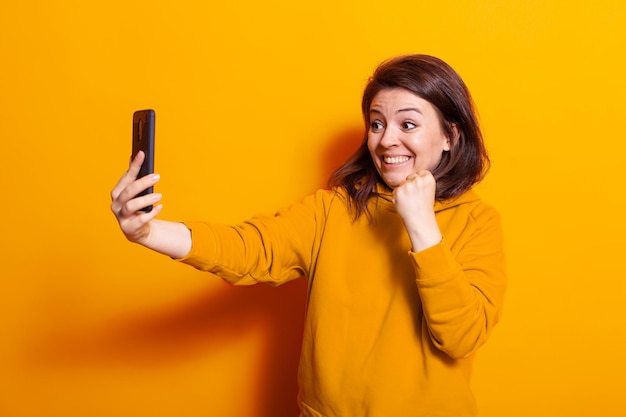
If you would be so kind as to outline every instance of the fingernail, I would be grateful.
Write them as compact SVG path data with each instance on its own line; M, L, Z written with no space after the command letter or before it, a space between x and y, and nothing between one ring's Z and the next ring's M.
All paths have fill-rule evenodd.
M153 174L152 176L152 180L154 181L158 181L160 179L160 175L158 174Z

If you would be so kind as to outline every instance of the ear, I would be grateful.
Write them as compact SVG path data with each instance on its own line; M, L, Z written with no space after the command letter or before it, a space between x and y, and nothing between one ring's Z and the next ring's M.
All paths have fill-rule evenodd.
M444 145L444 151L450 151L451 147L455 144L456 144L460 136L460 131L457 124L455 123L451 123L451 127L452 137L447 136Z

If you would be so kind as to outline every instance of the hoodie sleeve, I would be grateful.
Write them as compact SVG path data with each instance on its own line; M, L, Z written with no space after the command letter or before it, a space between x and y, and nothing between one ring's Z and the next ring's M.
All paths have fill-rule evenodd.
M477 209L472 210L461 234L453 241L448 241L444 230L444 239L438 244L417 253L410 253L416 273L416 282L421 299L425 318L433 344L453 358L461 358L470 356L486 341L491 331L500 318L505 289L505 276L504 253L501 221L496 211L485 205L479 205Z
M261 282L278 285L300 277L309 273L315 243L323 224L323 207L325 196L324 192L320 191L285 209L279 211L273 216L258 216L235 226L230 226L197 222L184 222L192 234L192 248L189 254L180 261L203 271L212 273L235 285L249 285Z

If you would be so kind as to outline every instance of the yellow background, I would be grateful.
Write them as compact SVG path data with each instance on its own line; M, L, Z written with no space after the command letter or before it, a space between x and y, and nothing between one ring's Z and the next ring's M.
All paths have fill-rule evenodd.
M477 358L473 383L482 416L625 416L626 332L624 153L626 4L614 0L332 1L297 2L121 1L59 1L4 1L0 7L0 170L2 231L0 241L0 416L286 416L295 414L295 375L303 310L303 281L275 289L268 287L231 288L216 279L124 241L109 210L109 191L128 165L132 111L149 107L157 111L157 170L163 178L157 189L165 195L162 219L205 219L230 223L281 207L324 185L327 176L355 147L361 138L360 95L367 78L378 62L392 55L417 52L438 55L458 70L474 94L494 166L478 191L501 212L505 221L510 281L503 320Z

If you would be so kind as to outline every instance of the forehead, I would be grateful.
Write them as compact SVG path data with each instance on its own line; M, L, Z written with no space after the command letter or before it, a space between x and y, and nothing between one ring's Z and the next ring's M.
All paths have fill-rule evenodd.
M370 104L370 112L390 112L394 113L404 110L414 110L424 115L434 115L438 116L438 110L428 101L408 90L400 88L394 88L392 89L384 89L378 92L373 98Z

